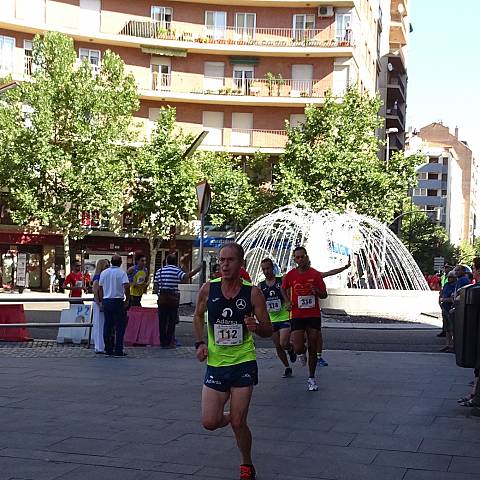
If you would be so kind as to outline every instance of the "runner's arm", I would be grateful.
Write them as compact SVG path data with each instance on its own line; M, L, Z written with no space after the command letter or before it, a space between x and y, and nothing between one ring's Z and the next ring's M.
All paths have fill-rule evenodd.
M330 270L326 272L320 272L322 278L326 278L326 277L335 275L342 272L347 269L351 266L351 259L349 258L348 264L342 267Z
M198 297L193 319L194 330L196 342L205 342L204 338L205 320L205 313L207 310L207 305L210 285L207 281L201 288ZM203 361L207 358L208 352L208 348L206 343L202 343L196 350L196 356L199 361Z
M256 334L263 338L271 337L273 331L269 315L266 306L265 299L263 294L259 288L254 286L252 288L251 299L253 308L253 312L255 316L258 323L255 330Z

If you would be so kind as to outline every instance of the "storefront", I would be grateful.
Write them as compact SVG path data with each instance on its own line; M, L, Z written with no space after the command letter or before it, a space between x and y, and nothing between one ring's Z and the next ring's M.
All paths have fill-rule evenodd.
M46 269L55 262L55 255L59 248L62 249L63 239L61 235L34 234L28 233L6 232L0 232L0 289L10 291L16 288L17 284L17 268L19 267L19 259L21 260L20 265L22 271L18 271L21 287L33 290L44 290L48 289L48 277L46 273Z

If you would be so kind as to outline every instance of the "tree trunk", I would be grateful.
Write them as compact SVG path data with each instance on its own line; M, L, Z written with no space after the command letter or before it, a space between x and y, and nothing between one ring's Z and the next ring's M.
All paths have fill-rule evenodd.
M66 232L63 236L64 255L65 263L65 279L68 274L69 274L71 270L70 253L70 247L69 236Z
M150 253L149 279L148 292L148 293L152 293L153 289L154 280L155 274L155 264L158 248L158 243L155 239L150 237L149 239Z

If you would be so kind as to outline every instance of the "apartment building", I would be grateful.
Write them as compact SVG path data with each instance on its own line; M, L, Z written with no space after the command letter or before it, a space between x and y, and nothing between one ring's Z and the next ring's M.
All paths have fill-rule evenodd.
M476 227L478 164L467 142L459 140L458 127L453 135L447 127L440 123L433 123L420 129L418 133L412 135L408 143L408 151L413 153L418 151L426 155L426 162L417 169L418 186L412 190L412 202L425 211L430 218L446 228L451 243L458 245L462 240L473 241Z
M260 151L274 158L283 152L287 138L284 123L296 125L304 120L304 109L307 104L322 105L327 89L341 97L347 85L354 82L364 91L375 95L390 63L394 65L386 92L392 89L401 96L406 84L395 83L405 72L404 47L406 43L406 0L349 0L176 0L0 0L0 76L11 74L17 80L25 80L32 72L32 36L51 30L59 31L73 37L79 60L87 59L94 69L98 68L107 48L118 53L136 78L140 94L141 106L136 115L143 128L142 135L148 136L162 106L169 105L176 108L178 127L189 133L209 132L200 148L244 155ZM132 247L131 242L109 234L108 226L95 219L86 219L89 228L97 229L98 233L85 239L80 247L84 252L113 251L125 252ZM400 122L404 103L386 95L387 127ZM0 230L0 249L11 251L10 245L21 244L11 236L2 240ZM124 225L126 232L133 229L128 215ZM192 238L186 236L184 249L192 246ZM380 44L388 45L384 56ZM391 62L383 62L386 54ZM38 256L42 252L38 244Z

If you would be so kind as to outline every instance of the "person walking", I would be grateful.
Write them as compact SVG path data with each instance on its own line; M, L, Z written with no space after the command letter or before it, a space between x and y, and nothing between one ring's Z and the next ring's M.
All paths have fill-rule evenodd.
M317 352L319 345L319 338L321 327L321 315L319 299L327 298L327 291L321 273L311 267L309 258L305 247L299 246L293 250L294 259L297 267L288 272L283 280L282 287L283 296L287 299L285 309L290 310L291 338L295 352L299 358L302 365L306 365L306 355L305 336L308 344L308 354L309 376L307 382L307 391L318 391L318 386L315 380L315 374L317 363Z
M146 291L148 284L148 270L146 267L146 255L140 254L135 256L135 264L128 269L127 273L130 284L130 306L141 306L141 300L143 295Z
M173 344L175 329L177 322L180 293L178 287L179 283L193 277L201 270L201 266L187 273L182 268L178 267L177 255L173 254L169 254L166 259L166 266L157 271L154 278L154 290L158 295L158 310L159 328L160 346L163 348L176 348ZM187 258L182 257L182 264Z
M274 266L273 262L270 258L266 258L261 261L261 268L265 278L258 286L263 293L273 330L272 339L276 349L277 355L285 368L283 378L291 377L293 373L287 354L290 358L292 365L296 360L296 355L290 342L290 322L289 313L285 308L285 300L281 292L281 288L283 277L274 275Z
M110 262L106 259L101 259L97 261L95 272L92 280L94 300L93 305L93 338L95 353L100 354L105 353L104 332L104 316L103 305L100 296L100 288L99 283L101 272L110 267Z
M55 266L53 263L46 271L46 272L49 277L49 293L53 293L55 288L56 276Z
M244 251L238 243L228 243L220 251L220 262L222 277L206 282L200 290L194 317L195 343L196 357L200 362L207 361L207 365L202 392L202 426L211 431L231 425L242 459L240 467L240 480L256 480L256 473L252 459L252 435L247 423L248 412L254 385L258 384L258 370L253 333L265 338L272 336L272 328L263 295L259 288L240 278L240 269L243 263ZM207 343L204 336L205 321L205 313L207 313ZM225 405L230 399L230 412L224 412Z
M104 329L105 354L109 356L123 357L127 355L123 350L123 341L126 325L126 310L129 304L130 286L127 274L121 268L122 260L119 255L113 255L111 259L111 266L101 272L99 280L99 297L103 307L105 320Z

